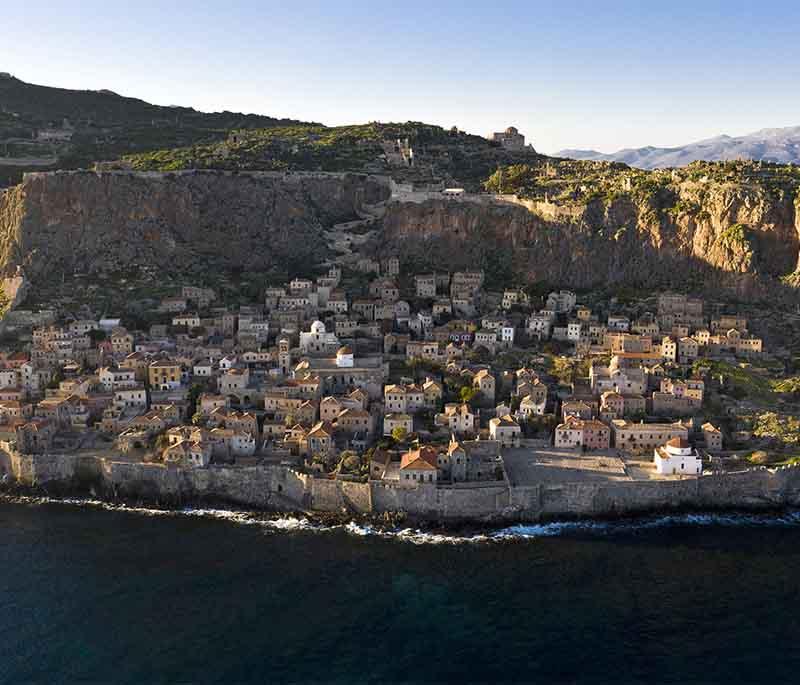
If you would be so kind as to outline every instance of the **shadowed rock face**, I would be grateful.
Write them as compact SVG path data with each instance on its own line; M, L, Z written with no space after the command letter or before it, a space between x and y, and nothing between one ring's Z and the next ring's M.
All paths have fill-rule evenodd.
M23 183L0 194L0 265L7 274L20 264L35 287L37 281L56 275L99 271L148 264L174 273L201 260L211 268L263 269L279 263L320 262L328 250L321 231L332 223L355 218L362 205L379 202L390 194L384 180L357 174L227 174L219 172L199 172L156 174L68 172L27 175Z
M509 203L432 200L421 202L389 202L379 237L380 251L402 254L409 269L481 267L500 270L515 281L544 281L577 289L602 285L674 287L707 291L722 287L748 297L781 292L794 299L798 291L776 280L796 270L800 245L800 203L791 192L774 192L758 186L732 183L686 183L675 187L668 207L654 195L638 200L621 193L608 204L598 199L582 205L559 206L538 202ZM197 264L213 269L263 270L276 265L293 269L318 264L329 255L323 228L364 215L364 207L389 199L388 180L355 173L329 174L228 173L211 171L167 174L70 172L29 174L22 184L0 193L0 272L9 276L21 265L34 288L50 279L148 265L172 276Z
M405 246L432 267L471 267L501 264L516 279L547 282L578 288L608 284L652 286L691 287L699 290L723 287L747 296L763 293L797 269L800 249L800 204L791 194L775 195L758 188L721 184L700 188L688 183L677 188L678 199L694 206L693 212L660 211L654 198L636 203L630 196L622 195L605 205L601 200L567 208L533 202L524 207L511 204L438 200L416 203L390 203L384 222L383 249Z

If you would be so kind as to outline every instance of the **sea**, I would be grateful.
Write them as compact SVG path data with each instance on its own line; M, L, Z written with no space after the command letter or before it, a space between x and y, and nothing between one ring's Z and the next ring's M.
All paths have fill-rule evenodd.
M0 499L0 683L421 683L425 682L638 683L797 683L800 679L800 513L676 515L610 522L554 523L452 533L404 528L381 530L358 524L327 526L296 518L265 519L253 513L187 509L178 511L115 507L90 500Z

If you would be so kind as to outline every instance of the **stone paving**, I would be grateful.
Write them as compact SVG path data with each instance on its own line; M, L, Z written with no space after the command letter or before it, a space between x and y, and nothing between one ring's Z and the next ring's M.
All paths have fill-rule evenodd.
M584 454L570 450L550 447L551 448L526 448L508 449L503 451L503 460L511 485L532 485L538 483L615 481L632 481L631 477L626 473L625 462L612 450L602 453L595 452Z

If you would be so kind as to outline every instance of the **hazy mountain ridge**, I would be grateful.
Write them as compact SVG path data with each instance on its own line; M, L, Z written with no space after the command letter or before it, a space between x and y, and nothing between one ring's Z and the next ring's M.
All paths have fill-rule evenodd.
M644 169L652 169L684 166L694 161L725 161L739 159L748 159L788 164L800 164L800 126L779 128L767 128L742 136L722 135L678 147L664 148L649 146L638 148L626 148L613 153L603 153L592 150L572 149L559 150L554 156L591 161L616 161Z

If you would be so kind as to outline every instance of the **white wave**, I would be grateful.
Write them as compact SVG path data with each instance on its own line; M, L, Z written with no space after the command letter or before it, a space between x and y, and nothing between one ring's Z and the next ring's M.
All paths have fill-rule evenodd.
M95 499L38 497L30 496L0 496L0 500L32 505L57 504L85 507L150 516L187 516L219 520L240 525L256 525L275 533L310 532L318 533L341 532L360 538L378 537L418 545L484 543L518 541L578 534L603 535L631 534L657 528L686 526L693 527L795 527L800 526L800 511L791 511L778 514L712 513L687 513L608 521L557 521L544 523L518 524L496 530L464 534L428 531L410 527L383 528L379 526L352 521L345 524L326 525L301 516L288 515L275 518L266 518L254 512L237 510L193 508L165 509L110 503Z

